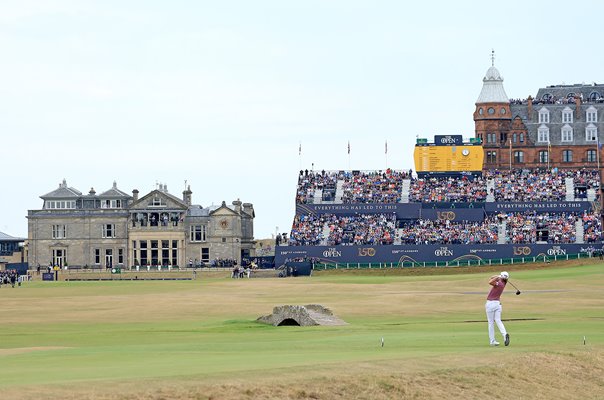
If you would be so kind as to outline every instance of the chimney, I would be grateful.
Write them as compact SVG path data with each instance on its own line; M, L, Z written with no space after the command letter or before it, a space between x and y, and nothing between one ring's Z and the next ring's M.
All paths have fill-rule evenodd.
M533 109L533 99L529 94L527 101L528 105L527 113L528 113L527 118L530 123L532 121Z
M133 202L136 202L138 200L139 192L137 189L135 189L132 191L133 197Z
M189 207L192 203L192 193L190 189L190 184L184 192L183 190L183 202L185 202Z
M252 218L256 218L255 217L253 206L251 203L243 203L243 211L247 214L251 216Z
M576 120L580 120L581 118L581 99L579 96L575 96L576 106L576 113L575 118Z
M239 215L241 212L241 206L242 204L240 200L239 199L237 200L232 202L232 204L235 208L235 213L236 211Z

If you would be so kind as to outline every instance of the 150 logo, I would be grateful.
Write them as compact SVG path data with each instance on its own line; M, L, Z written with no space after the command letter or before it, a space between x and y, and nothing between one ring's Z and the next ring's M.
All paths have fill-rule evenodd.
M358 251L358 255L362 257L371 257L375 256L376 252L377 251L373 248L359 248Z
M519 247L513 247L513 254L516 256L527 256L531 254L531 248L527 246L523 246Z
M451 211L437 211L437 219L440 220L454 220L456 216L455 212Z

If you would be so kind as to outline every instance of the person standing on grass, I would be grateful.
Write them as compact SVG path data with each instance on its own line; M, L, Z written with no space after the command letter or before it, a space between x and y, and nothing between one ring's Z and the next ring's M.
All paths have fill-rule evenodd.
M508 272L504 271L497 275L492 276L489 280L489 285L491 285L491 289L488 294L485 307L488 321L488 329L490 344L492 346L498 346L500 343L495 340L494 324L496 323L500 332L504 339L505 346L508 346L510 342L510 337L506 330L505 326L501 320L502 306L500 301L500 297L504 290L509 278Z

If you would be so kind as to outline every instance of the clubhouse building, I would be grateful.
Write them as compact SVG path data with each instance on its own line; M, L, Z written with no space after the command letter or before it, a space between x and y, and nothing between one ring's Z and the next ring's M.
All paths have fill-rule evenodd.
M242 258L250 257L254 244L253 229L254 205L237 200L228 205L223 201L220 206L203 207L192 203L192 192L188 186L180 198L170 194L166 185L160 184L158 188L141 197L136 189L130 195L120 190L115 182L111 188L99 194L92 188L87 195L72 187L64 179L57 189L42 196L42 209L28 211L28 261L30 266L76 266L92 268L177 267L206 264L215 259L236 260L239 264Z

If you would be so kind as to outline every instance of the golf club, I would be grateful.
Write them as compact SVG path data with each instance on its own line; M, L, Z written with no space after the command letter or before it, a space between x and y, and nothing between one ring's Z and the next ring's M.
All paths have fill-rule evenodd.
M508 284L509 282L516 290L516 295L520 295L521 293L521 292L512 282L508 280Z

